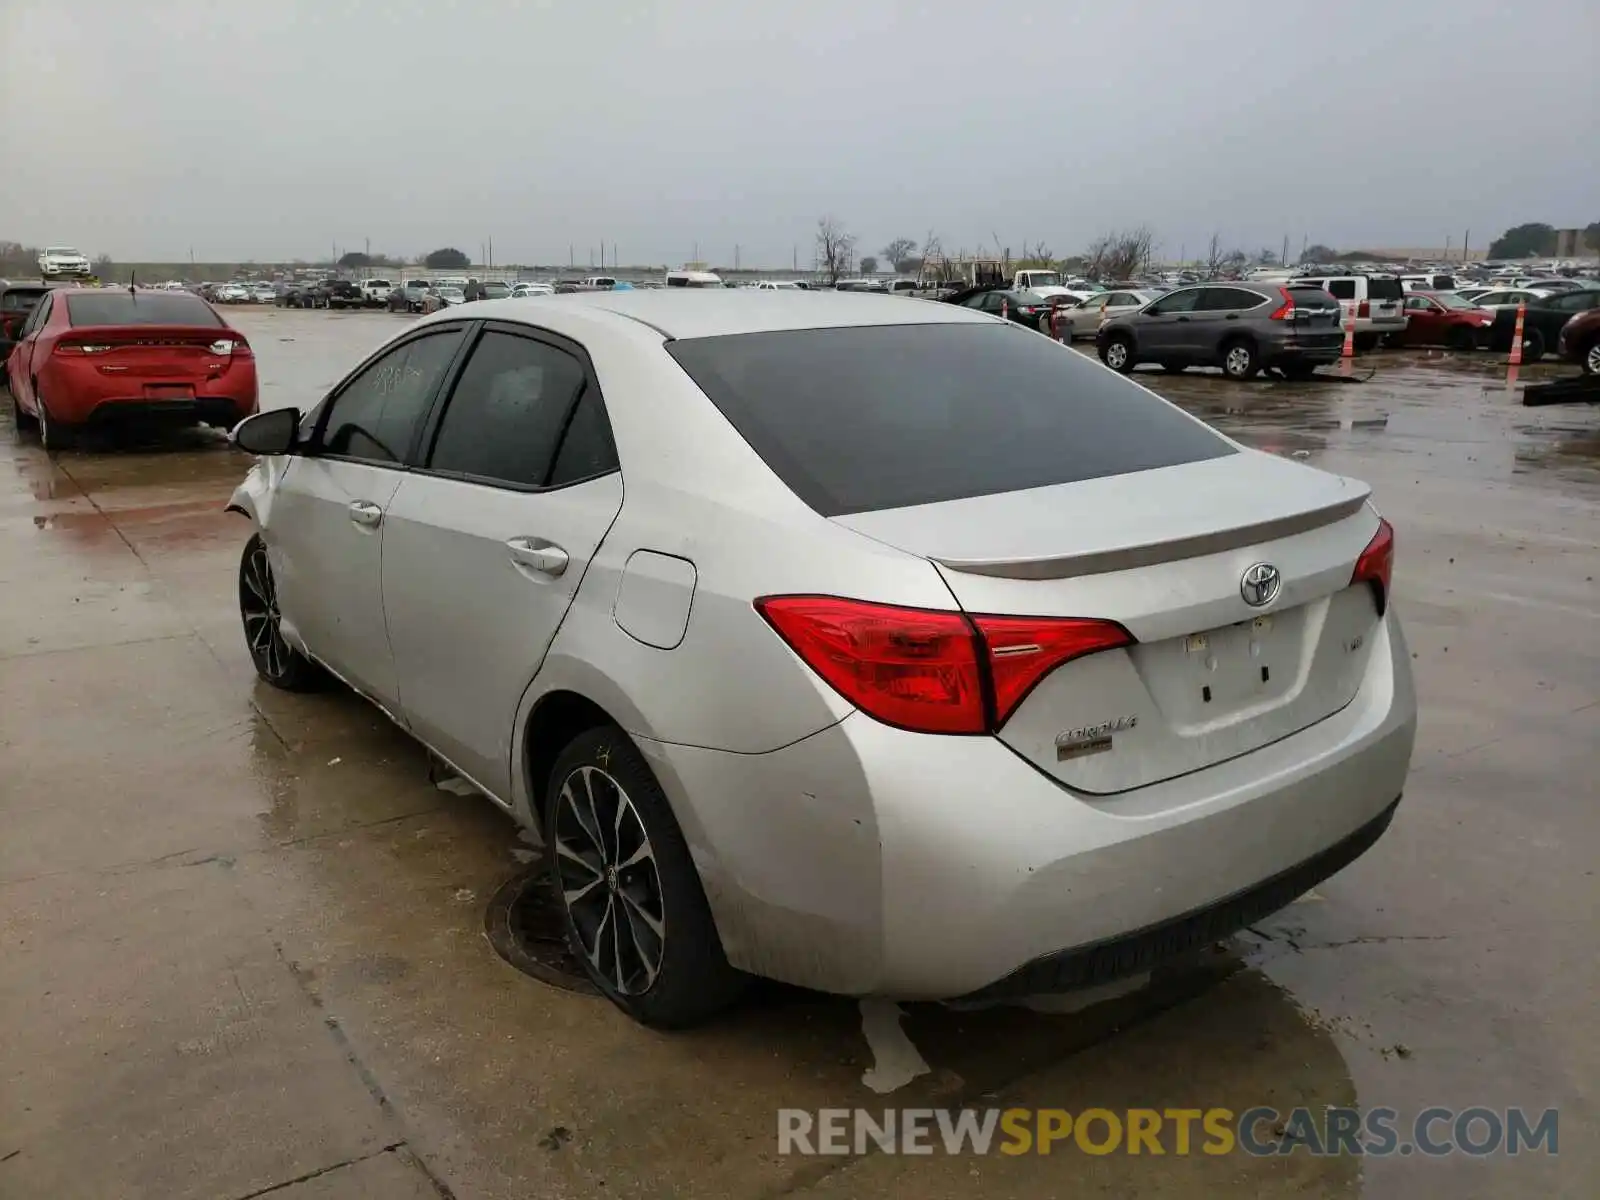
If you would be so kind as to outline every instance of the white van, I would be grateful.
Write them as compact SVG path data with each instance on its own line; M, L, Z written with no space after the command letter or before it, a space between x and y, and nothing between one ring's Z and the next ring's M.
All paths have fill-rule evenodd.
M1391 274L1353 274L1331 276L1295 277L1288 286L1320 288L1340 301L1342 311L1347 309L1350 302L1356 302L1355 337L1357 348L1367 350L1376 346L1382 338L1392 335L1404 335L1408 319L1403 307L1405 290L1399 277Z
M669 288L723 288L723 280L713 272L700 270L668 270L665 279L665 285Z

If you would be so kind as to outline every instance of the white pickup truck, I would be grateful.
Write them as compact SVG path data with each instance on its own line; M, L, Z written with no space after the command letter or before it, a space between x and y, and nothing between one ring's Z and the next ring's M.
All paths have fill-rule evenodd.
M363 296L363 302L366 307L383 307L387 305L388 298L395 286L390 280L381 278L372 278L364 281L359 285Z
M1065 286L1060 272L1046 269L1023 269L1016 272L1011 285L1013 290L1021 291L1026 290L1045 297L1067 295L1072 290Z

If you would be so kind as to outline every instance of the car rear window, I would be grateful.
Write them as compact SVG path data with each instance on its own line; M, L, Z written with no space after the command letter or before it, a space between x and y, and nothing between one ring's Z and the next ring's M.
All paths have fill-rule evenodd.
M817 513L828 516L940 502L1112 476L1231 455L1234 447L1181 411L1083 356L1020 326L956 323L797 330L678 340L665 348L787 486Z
M1403 289L1401 281L1397 278L1368 278L1368 294L1370 299L1381 300L1399 300L1403 298Z
M222 326L222 321L210 307L196 297L174 293L137 293L111 292L97 294L85 293L66 297L70 322L74 326L124 325L132 324L155 325L191 325Z
M1296 307L1311 310L1318 310L1322 309L1337 310L1338 306L1329 293L1320 288L1301 286L1294 286L1287 289Z

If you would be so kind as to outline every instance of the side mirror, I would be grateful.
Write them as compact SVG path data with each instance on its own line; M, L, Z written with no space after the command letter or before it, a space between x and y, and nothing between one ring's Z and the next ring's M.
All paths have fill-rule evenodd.
M259 413L240 422L231 432L230 439L237 447L255 455L283 455L294 453L301 415L298 409L290 407Z

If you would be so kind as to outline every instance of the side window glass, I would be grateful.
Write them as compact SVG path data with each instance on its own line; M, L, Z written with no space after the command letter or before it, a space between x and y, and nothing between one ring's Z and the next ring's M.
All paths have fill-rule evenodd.
M561 435L586 380L581 362L569 353L540 341L491 330L480 339L456 384L441 422L428 464L431 470L475 477L522 487L545 487Z
M1348 279L1336 279L1328 281L1327 290L1337 299L1347 301L1356 299L1356 281Z
M1190 312L1195 310L1201 294L1201 289L1188 289L1188 290L1176 292L1164 298L1148 311L1154 315L1163 315Z
M19 332L19 339L33 333L42 326L47 319L52 305L53 297L48 294L42 298L29 315Z
M557 487L609 473L619 467L604 406L598 391L587 387L579 397L578 405L567 426L549 480L549 486Z
M415 339L395 348L373 363L332 401L321 442L323 453L381 464L403 463L415 433L461 341L464 332L457 328Z

